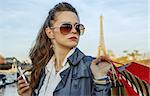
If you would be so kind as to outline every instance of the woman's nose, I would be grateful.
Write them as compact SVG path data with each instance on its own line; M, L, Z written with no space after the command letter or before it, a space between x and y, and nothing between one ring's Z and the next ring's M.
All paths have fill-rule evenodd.
M77 33L77 31L74 25L71 30L71 33Z

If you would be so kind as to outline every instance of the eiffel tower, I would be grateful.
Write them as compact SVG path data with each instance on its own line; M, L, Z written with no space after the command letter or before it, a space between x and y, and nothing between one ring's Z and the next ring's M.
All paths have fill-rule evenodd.
M104 37L103 28L103 18L104 17L100 16L100 37L99 41L98 52L97 56L99 57L100 56L106 56L106 49L104 41Z

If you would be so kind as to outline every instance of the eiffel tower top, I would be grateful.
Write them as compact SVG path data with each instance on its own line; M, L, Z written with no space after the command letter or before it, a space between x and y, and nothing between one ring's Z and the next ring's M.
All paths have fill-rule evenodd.
M100 37L99 41L98 52L97 56L99 57L100 56L106 56L106 49L104 41L104 37L103 28L103 16L100 16Z

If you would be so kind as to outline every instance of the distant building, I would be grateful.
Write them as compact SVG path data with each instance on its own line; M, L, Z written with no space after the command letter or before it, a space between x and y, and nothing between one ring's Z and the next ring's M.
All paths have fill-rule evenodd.
M21 66L23 70L29 70L33 67L32 66L30 63L22 62L21 62L14 57L6 57L8 58L4 58L4 60L2 64L0 64L0 73L14 73L19 72L17 70L17 66Z
M5 59L1 54L0 56L0 64L4 64L5 60Z
M7 70L12 68L12 64L14 63L13 59L15 58L10 58L10 57L8 58L4 58L2 57L0 65L0 70Z

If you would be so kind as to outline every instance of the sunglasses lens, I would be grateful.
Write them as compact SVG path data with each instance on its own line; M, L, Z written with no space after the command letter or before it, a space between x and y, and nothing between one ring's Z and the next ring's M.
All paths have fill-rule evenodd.
M65 35L66 35L71 31L72 27L72 25L70 24L62 24L60 28L61 33Z
M85 31L84 25L80 24L77 24L76 27L77 32L81 35L85 34L84 33L84 29Z
M60 32L65 35L67 35L72 29L72 25L67 23L63 24L62 24L60 28ZM75 28L79 35L83 35L84 31L85 30L84 25L80 24L75 24Z

